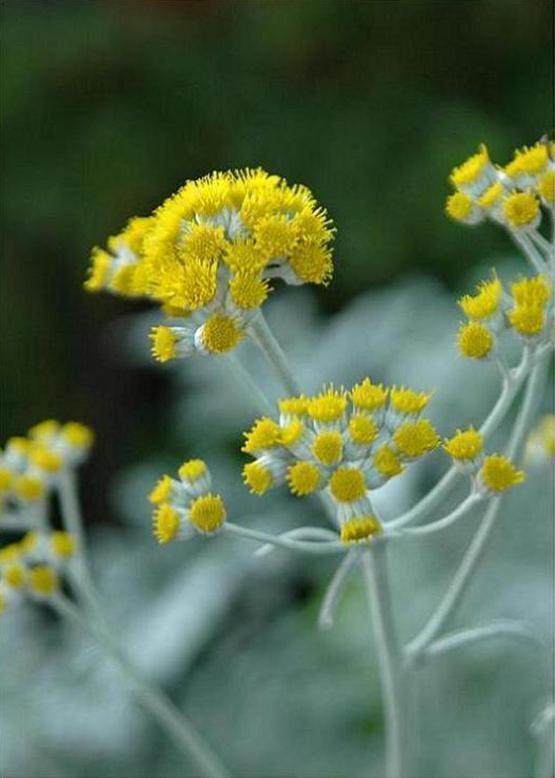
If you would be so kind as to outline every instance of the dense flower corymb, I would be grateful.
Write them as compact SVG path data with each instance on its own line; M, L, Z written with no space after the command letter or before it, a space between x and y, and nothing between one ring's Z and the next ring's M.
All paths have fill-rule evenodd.
M143 295L160 304L169 322L154 328L152 335L152 353L158 361L163 362L195 353L222 354L234 348L246 334L255 315L268 296L272 279L279 278L290 284L327 284L333 272L330 244L334 231L325 210L320 208L307 188L299 185L289 186L284 179L259 169L233 172L217 173L186 183L177 193L166 200L149 218L132 220L123 232L109 240L108 251L94 249L89 279L84 286L91 291L105 289L127 296Z

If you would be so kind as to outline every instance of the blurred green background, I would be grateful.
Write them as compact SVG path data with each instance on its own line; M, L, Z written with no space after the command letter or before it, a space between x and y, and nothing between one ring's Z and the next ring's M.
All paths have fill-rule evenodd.
M540 0L310 0L37 2L2 2L1 89L3 159L0 375L2 440L49 416L92 423L99 438L81 481L88 523L96 525L91 552L99 586L126 650L194 719L241 776L383 775L383 725L376 665L360 588L348 589L336 629L323 636L316 629L317 612L332 564L276 553L267 564L254 564L251 546L219 540L158 548L150 535L146 493L160 473L192 454L209 457L235 517L273 531L296 525L300 503L282 493L259 503L240 486L237 451L240 434L255 414L250 399L235 390L221 361L198 358L162 370L147 355L148 306L82 291L91 246L102 243L134 214L146 214L184 181L216 169L258 165L310 187L337 224L335 281L325 290L276 288L267 311L304 385L313 389L323 380L352 383L368 371L382 380L436 389L431 415L441 433L482 419L499 391L495 370L458 361L453 343L458 319L455 297L495 264L502 275L523 270L503 232L486 223L473 231L448 222L443 212L448 172L485 140L496 162L505 163L513 149L552 131L552 2ZM10 669L0 675L3 773L19 778L69 778L194 775L165 736L125 693L120 679L86 638L53 622L47 609L27 607L10 614L2 628ZM418 775L529 778L537 752L528 726L544 702L547 681L540 661L504 646L476 647L418 676ZM529 619L548 641L553 630L552 551L552 472L538 467L510 501L492 552L461 611L459 626L500 617ZM400 545L392 561L401 633L407 639L424 622L477 525L476 517L427 545ZM388 518L412 504L445 468L439 452L398 482L383 500ZM262 364L244 343L242 355L254 373ZM308 501L304 523L322 522ZM530 496L538 513L529 532ZM278 391L260 372L266 390Z
M3 160L2 211L2 333L1 348L2 440L44 417L80 418L94 425L99 435L93 470L95 484L102 483L114 469L162 446L167 436L159 420L166 398L166 375L123 365L101 347L108 323L138 307L106 296L87 296L81 287L91 246L118 230L130 215L147 213L186 179L214 170L257 164L311 187L319 201L327 206L337 225L336 274L331 287L318 293L322 312L336 311L359 292L407 274L431 273L456 290L472 264L507 243L505 237L492 227L467 232L447 221L442 211L449 169L486 140L495 158L505 162L514 146L535 141L551 125L551 2L541 0L397 1L306 0L190 1L2 2L1 84ZM111 511L95 487L88 495L94 514L106 519Z

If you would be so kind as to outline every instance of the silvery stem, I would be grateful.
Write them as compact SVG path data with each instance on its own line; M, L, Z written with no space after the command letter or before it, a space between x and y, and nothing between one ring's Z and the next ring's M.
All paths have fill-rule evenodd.
M299 385L290 368L286 357L280 345L268 325L261 311L254 320L251 326L253 339L264 354L272 367L283 384L287 392L293 395L299 395L301 392Z

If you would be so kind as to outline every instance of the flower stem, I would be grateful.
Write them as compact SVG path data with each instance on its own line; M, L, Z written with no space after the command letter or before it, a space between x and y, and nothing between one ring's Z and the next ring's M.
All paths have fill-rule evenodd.
M374 633L376 651L379 665L386 724L386 778L401 778L406 774L405 755L407 740L404 719L406 707L404 703L403 674L400 651L393 620L390 592L387 571L386 543L382 541L376 543L362 555L362 570Z
M252 336L254 341L264 354L266 358L283 384L287 392L294 395L300 394L301 390L290 368L286 357L280 345L274 336L265 319L261 311L252 323Z
M492 499L483 519L466 552L446 592L438 606L422 629L406 648L409 658L415 658L427 648L445 624L452 616L472 578L474 572L485 550L503 502L503 497L497 497ZM541 400L546 376L548 360L544 359L534 369L528 381L525 396L512 432L507 451L507 456L519 460L525 437Z
M115 665L144 706L172 735L176 743L188 758L193 761L201 776L208 778L226 778L229 774L220 761L193 726L177 709L169 699L157 686L146 681L131 665L108 633L85 618L78 609L64 595L59 595L51 602L58 613L72 623L80 627L95 640L104 653Z

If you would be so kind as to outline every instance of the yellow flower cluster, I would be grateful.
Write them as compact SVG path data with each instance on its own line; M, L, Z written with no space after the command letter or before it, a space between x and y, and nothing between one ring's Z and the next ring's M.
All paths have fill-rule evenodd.
M60 577L65 571L68 561L75 551L75 538L65 531L41 532L32 531L27 533L20 541L8 544L0 548L0 614L22 602L27 597L42 600L47 599L58 591Z
M246 334L255 315L268 296L272 279L279 278L290 284L328 284L333 270L330 245L334 230L325 210L319 207L310 191L304 185L289 186L285 180L261 169L214 173L201 179L189 181L175 194L166 200L149 218L133 218L122 233L109 239L108 250L94 249L86 289L93 291L104 289L126 296L143 295L160 304L165 315L175 321L155 327L151 334L153 355L160 363L195 353L222 354L234 348Z
M524 472L517 470L511 461L502 455L496 454L484 456L484 437L472 426L464 430L458 429L452 437L445 440L443 447L452 460L455 466L462 472L476 476L478 489L491 495L500 493L522 482L525 477Z
M402 387L389 388L365 378L349 391L330 385L316 395L287 397L279 402L279 419L259 418L245 435L243 450L255 458L243 468L244 481L252 493L261 495L273 487L286 483L291 493L300 497L324 489L335 504L340 525L349 527L344 530L345 538L360 539L361 527L369 528L368 521L373 515L369 492L404 471L406 464L421 457L438 446L439 438L431 423L420 416L431 396ZM377 534L375 528L368 535Z
M497 278L480 283L474 295L464 295L459 301L459 305L468 318L466 323L461 324L458 335L459 350L462 356L481 360L490 356L494 350L499 335L508 327L528 342L547 338L550 323L553 319L553 288L547 277L542 274L531 277L523 277L512 283L510 289L510 294L504 294L501 283Z
M476 153L451 171L450 180L456 191L447 198L446 213L454 220L468 224L476 224L487 218L503 225L510 230L516 232L534 230L541 222L541 205L552 210L555 204L555 144L542 139L531 147L516 150L512 161L503 168L492 163L487 148L482 144Z
M192 459L183 463L178 471L178 479L174 479L166 474L161 477L149 495L150 502L156 506L153 515L153 535L161 545L177 539L187 539L198 533L207 536L214 535L222 526L226 518L225 506L221 496L211 492L211 475L205 462L200 459Z
M16 511L25 509L45 498L52 483L64 468L75 467L85 459L93 442L93 434L90 428L76 422L70 422L63 424L53 420L46 420L31 428L26 437L13 437L8 440L3 451L0 450L0 525L3 511Z

